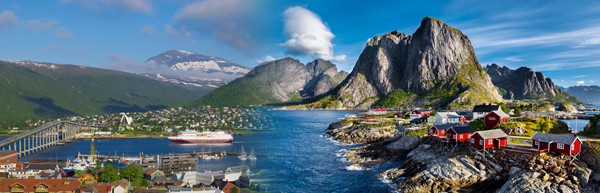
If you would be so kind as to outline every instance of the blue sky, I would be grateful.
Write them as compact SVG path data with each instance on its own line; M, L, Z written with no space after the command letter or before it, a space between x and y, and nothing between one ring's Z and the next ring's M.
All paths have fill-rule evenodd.
M252 67L265 60L276 59L289 56L307 62L319 57L333 60L341 70L351 71L367 40L376 35L395 30L411 34L415 31L423 17L430 16L437 18L459 29L469 37L482 65L495 63L513 68L526 66L542 72L561 86L598 84L600 75L600 3L588 1L584 2L551 1L535 2L511 1L487 2L475 1L394 1L389 2L341 1L311 1L217 0L192 1L184 0L161 1L145 0L63 0L59 1L0 1L0 60L29 60L72 64L106 68L109 63L128 63L119 60L144 62L148 58L170 49L193 51L207 55L218 56L245 66Z

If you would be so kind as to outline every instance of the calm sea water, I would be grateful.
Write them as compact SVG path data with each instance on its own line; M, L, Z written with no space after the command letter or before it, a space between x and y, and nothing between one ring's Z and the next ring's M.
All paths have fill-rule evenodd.
M102 155L115 154L120 155L137 156L142 152L147 155L199 152L203 150L237 152L243 147L248 153L253 147L258 157L258 161L241 161L235 156L229 156L221 160L199 161L199 170L211 170L224 169L231 166L249 165L253 172L266 171L273 177L279 178L284 182L278 189L283 192L390 192L396 189L378 177L379 173L387 169L400 166L401 162L389 163L369 170L347 170L346 166L352 164L340 156L345 150L357 146L353 145L340 145L336 142L323 136L329 124L352 112L340 111L267 111L275 126L271 128L272 132L248 135L240 135L234 136L234 142L230 144L175 144L166 139L112 139L96 140L95 149ZM64 146L56 146L35 154L26 157L21 160L28 161L34 159L65 159L75 157L78 153L89 154L90 150L90 140L78 140Z

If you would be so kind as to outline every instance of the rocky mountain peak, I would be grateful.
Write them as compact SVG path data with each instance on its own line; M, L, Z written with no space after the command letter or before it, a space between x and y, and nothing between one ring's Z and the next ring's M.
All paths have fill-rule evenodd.
M359 104L364 104L365 100L373 97L384 98L396 90L401 90L408 93L415 93L417 97L391 105L407 104L417 102L423 105L444 106L448 105L452 106L503 101L491 82L489 77L478 62L470 40L459 30L439 20L426 16L421 22L421 26L411 36L395 31L372 38L363 51L348 79L335 96L342 101L343 106L350 107L355 107ZM431 96L438 95L444 88L447 95L444 99Z
M484 69L490 76L494 85L496 86L505 99L515 99L519 100L524 99L540 99L568 101L574 102L578 101L576 98L556 87L552 80L550 78L546 78L541 72L536 72L532 69L527 67L520 67L515 70L509 68L505 66L501 67L495 63L491 65L487 65Z

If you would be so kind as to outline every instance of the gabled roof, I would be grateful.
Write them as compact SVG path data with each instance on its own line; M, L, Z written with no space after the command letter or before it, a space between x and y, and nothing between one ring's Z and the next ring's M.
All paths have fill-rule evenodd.
M500 110L500 106L498 105L477 105L473 108L472 112L491 112L496 110Z
M414 119L413 119L409 122L418 122L416 123L420 122L420 118L416 118Z
M456 118L460 116L455 112L439 112L435 115L437 116L438 114L441 118L445 119L452 118Z
M477 132L474 129L469 126L455 126L450 129L454 130L457 134L466 133L470 133Z
M157 171L159 170L153 168L151 170L150 168L147 172L143 173L147 175L152 175L153 174Z
M4 179L0 181L0 192L10 192L10 185L19 184L24 187L25 192L35 192L35 186L42 183L48 186L50 192L67 191L72 191L80 187L80 183L76 181L64 181L60 179Z
M492 113L494 113L501 117L502 118L509 118L510 116L504 112L499 110L495 111L492 111Z
M456 126L453 124L445 124L441 125L435 125L431 127L434 127L439 130L446 130L450 128Z
M482 138L487 139L494 138L498 138L507 137L507 134L503 131L500 129L492 129L494 130L479 131L475 132L478 133Z
M431 112L431 110L427 109L416 109L412 111L426 112Z
M561 135L545 133L536 132L532 138L530 139L534 140L551 141L557 143L567 144L571 144L579 137L572 135Z
M421 116L420 119L427 119L431 117L432 116L426 115L425 116Z

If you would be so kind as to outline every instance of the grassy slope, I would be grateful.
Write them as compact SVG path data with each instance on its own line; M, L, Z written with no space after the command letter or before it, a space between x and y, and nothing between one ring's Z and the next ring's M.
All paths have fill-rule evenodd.
M132 111L143 111L157 109L175 105L198 98L199 94L184 89L175 85L158 81L142 76L116 71L93 68L81 68L77 66L62 65L57 69L51 69L43 67L35 67L29 68L5 62L0 62L0 104L0 121L37 118L55 118L76 115L83 115Z
M270 90L270 85L266 85L253 83L252 79L247 77L241 77L231 82L226 86L219 87L203 97L197 100L180 105L181 106L191 107L195 107L199 105L209 105L221 107L225 107L238 105L245 106L259 104L275 103L278 102L274 100L269 92L261 92L261 90Z

